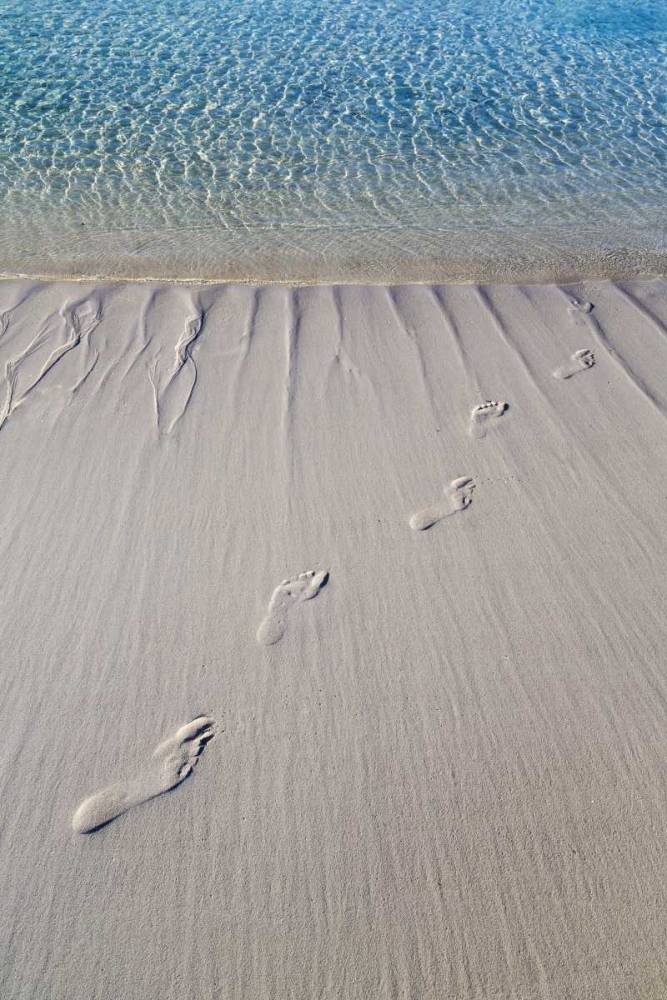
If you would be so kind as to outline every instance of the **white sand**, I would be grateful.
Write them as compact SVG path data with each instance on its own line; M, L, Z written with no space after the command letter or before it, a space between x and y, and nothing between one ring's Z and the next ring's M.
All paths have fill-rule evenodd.
M0 996L5 1000L334 1000L562 1000L663 998L667 992L667 284L505 287L301 288L108 286L24 282L0 284ZM93 834L87 828L123 812Z

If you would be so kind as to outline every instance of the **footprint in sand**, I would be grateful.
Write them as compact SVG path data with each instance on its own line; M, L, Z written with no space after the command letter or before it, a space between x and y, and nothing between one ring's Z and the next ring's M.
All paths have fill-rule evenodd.
M176 733L157 747L153 755L155 763L150 766L147 773L133 780L111 786L96 793L84 800L75 812L72 821L73 830L80 833L91 833L104 826L130 809L174 788L190 775L206 743L213 737L214 720L203 715L178 729Z
M283 636L287 627L287 617L291 608L298 603L309 600L315 597L328 580L328 571L309 571L301 574L297 577L283 581L274 591L270 601L268 611L257 632L257 641L265 645L271 645L279 641Z
M562 380L567 379L581 371L585 370L591 367L595 364L595 358L593 352L588 349L582 349L575 352L568 363L556 369L553 373L554 377Z
M472 500L472 492L476 486L471 477L461 477L452 481L450 485L444 489L445 501L416 513L410 519L410 527L416 531L421 531L429 528L443 519L468 507Z
M476 406L471 410L469 425L469 433L472 437L479 438L483 438L492 424L509 409L508 404L501 401L487 401L484 403Z
M570 312L589 313L593 310L594 306L591 302L584 300L579 300L572 298L569 305Z

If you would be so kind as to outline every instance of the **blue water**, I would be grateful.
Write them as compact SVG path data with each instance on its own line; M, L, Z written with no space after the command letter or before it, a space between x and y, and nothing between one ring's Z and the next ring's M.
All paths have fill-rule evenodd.
M659 266L667 250L667 2L661 0L260 0L0 0L0 271L219 277L477 277L481 271L546 271L558 265L577 271Z

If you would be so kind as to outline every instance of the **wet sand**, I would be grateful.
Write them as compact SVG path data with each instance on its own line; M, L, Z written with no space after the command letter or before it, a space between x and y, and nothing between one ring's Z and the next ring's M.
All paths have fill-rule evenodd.
M575 285L346 287L110 285L24 281L0 283L0 830L0 994L8 1000L170 1000L183 997L462 1000L660 998L667 982L667 684L664 580L667 567L667 282L655 281Z

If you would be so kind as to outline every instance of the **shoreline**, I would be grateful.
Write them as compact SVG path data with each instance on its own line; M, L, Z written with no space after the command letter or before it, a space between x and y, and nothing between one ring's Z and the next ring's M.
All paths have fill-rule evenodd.
M547 284L602 280L649 280L667 276L667 243L659 233L639 229L602 232L593 230L443 231L405 228L381 230L278 229L272 230L189 230L96 232L86 229L47 234L27 228L19 245L12 235L0 233L1 279L56 280L207 285L228 283L301 286L306 285L513 284Z
M159 274L130 274L123 271L112 273L61 271L0 271L0 282L32 281L41 283L58 282L110 285L126 284L131 285L172 285L182 287L212 287L225 285L295 287L366 287L442 285L502 285L510 287L520 285L564 285L600 281L653 281L667 278L667 252L651 255L655 262L653 266L606 267L602 264L582 269L571 265L563 265L550 270L523 270L510 268L508 274L506 265L465 274L458 270L447 269L440 275L430 271L421 263L415 267L415 271L426 271L426 275L418 277L411 273L406 275L403 271L392 276L373 279L363 276L356 279L351 276L335 275L326 276L316 271L308 276L273 277L265 273L251 274L239 274L233 271L210 277L199 277L195 275Z

